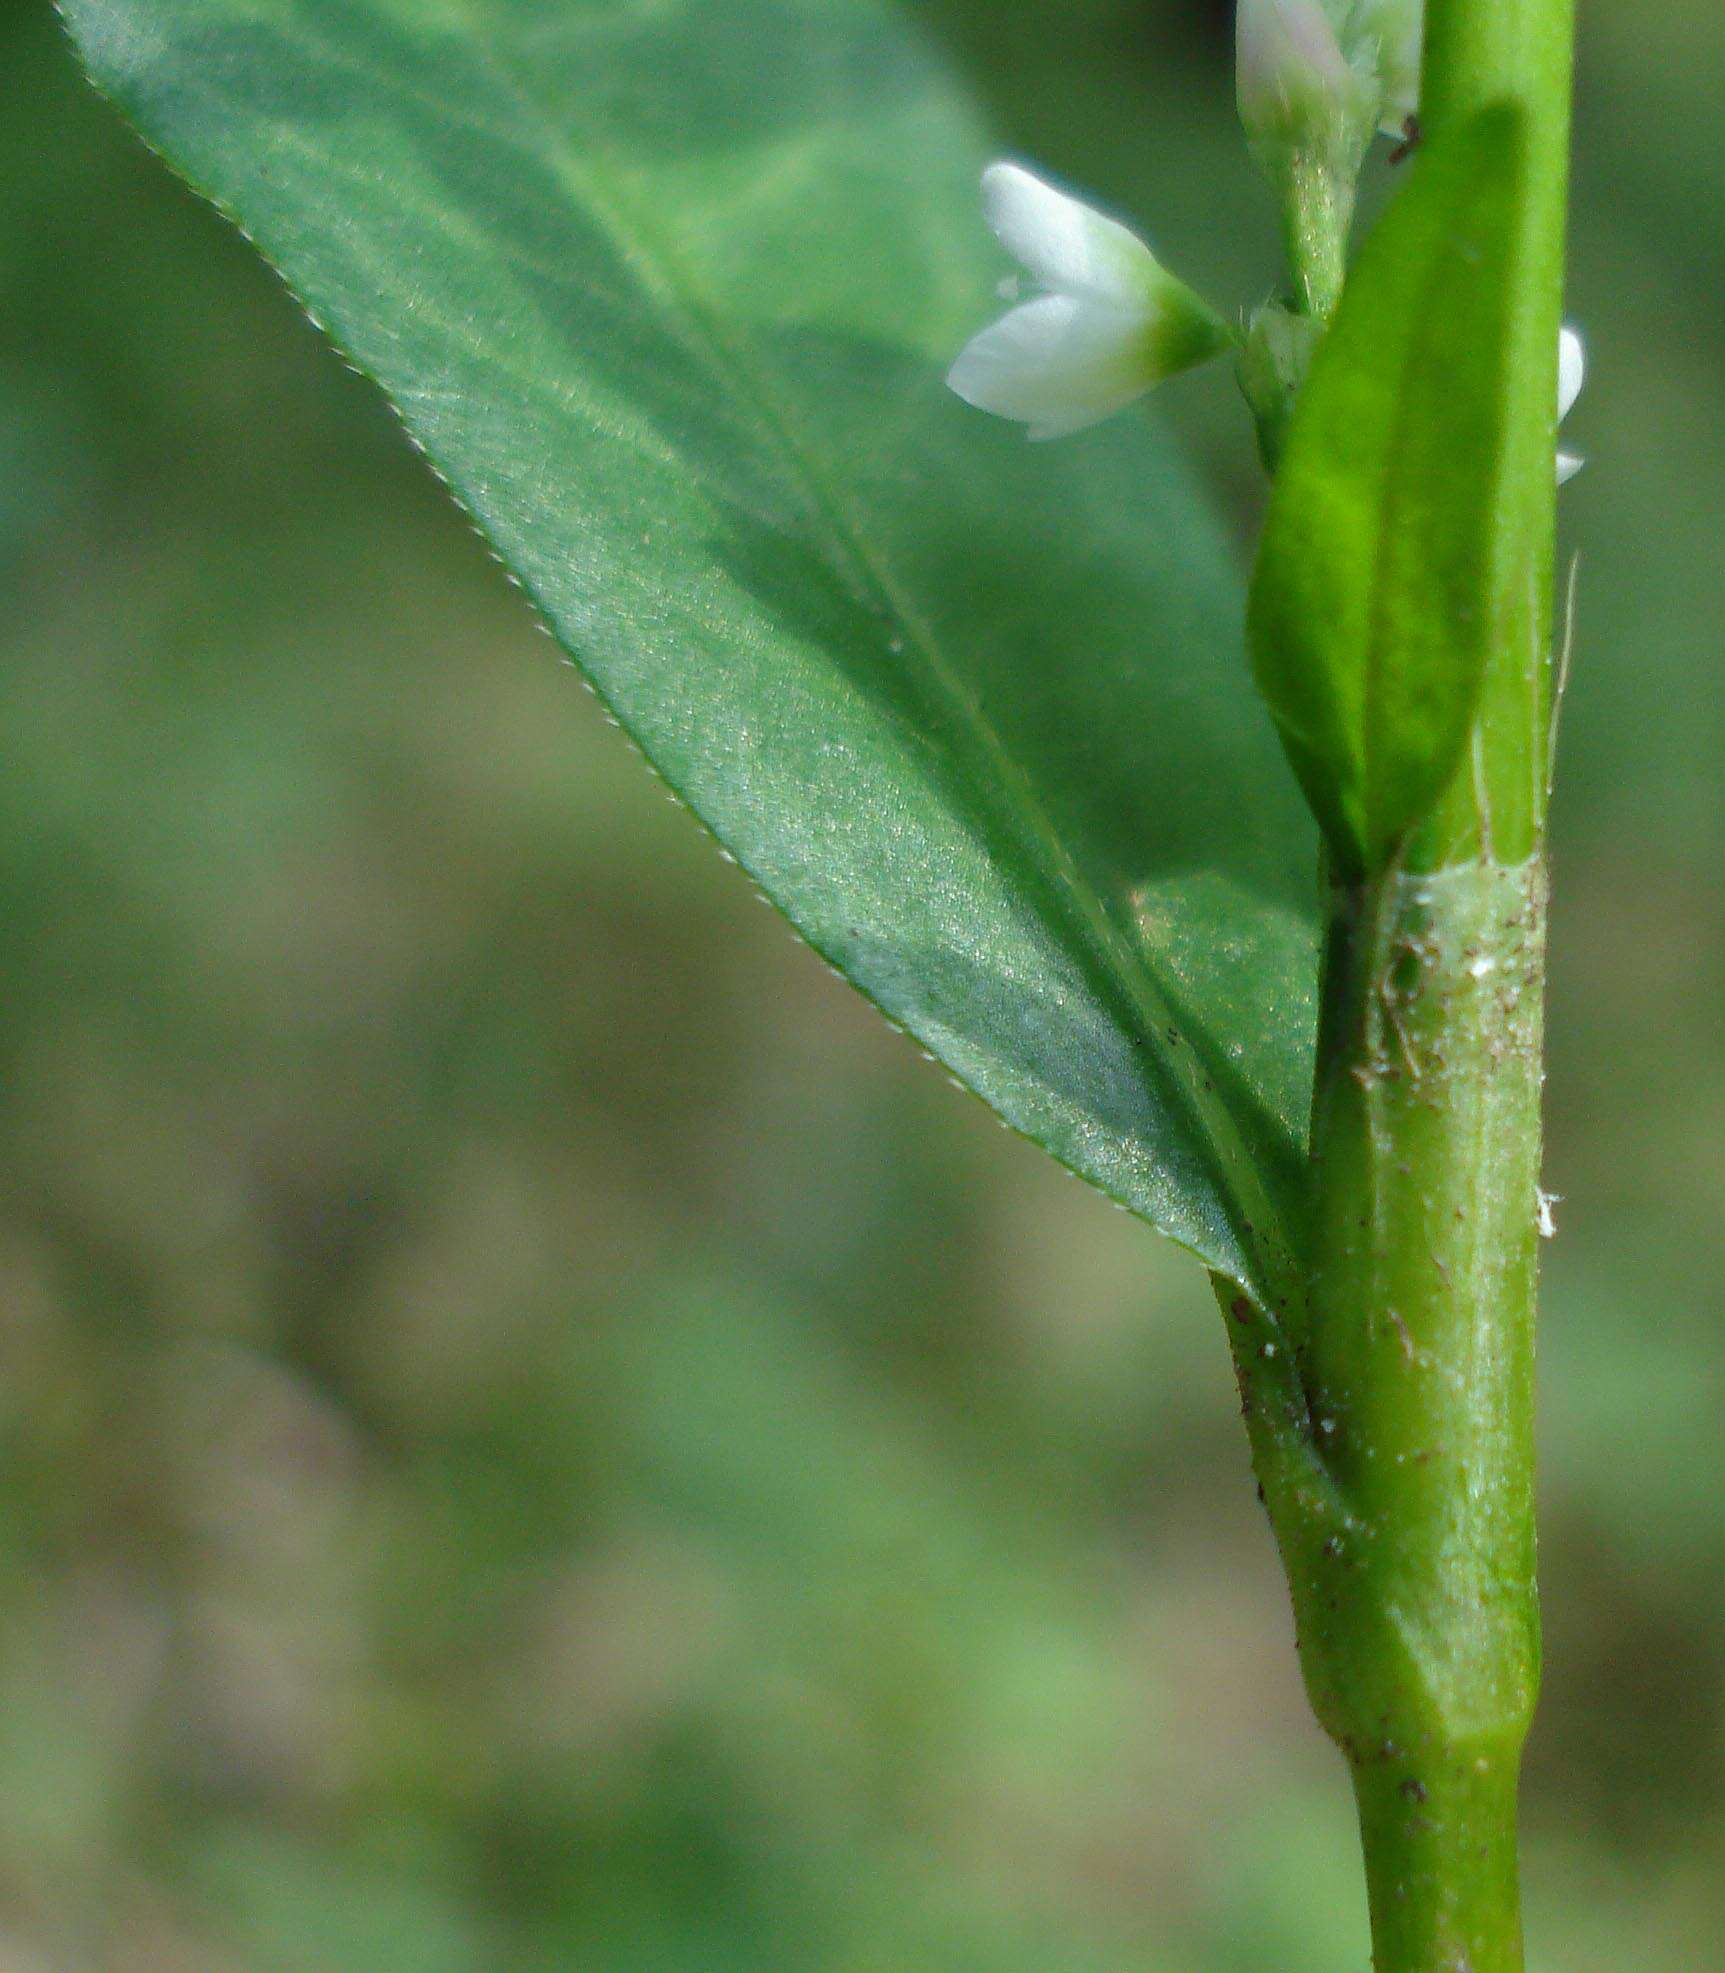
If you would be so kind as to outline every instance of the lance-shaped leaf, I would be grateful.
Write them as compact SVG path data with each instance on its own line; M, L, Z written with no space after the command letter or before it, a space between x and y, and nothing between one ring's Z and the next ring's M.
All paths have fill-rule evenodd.
M1249 613L1254 667L1300 781L1344 870L1377 868L1455 774L1465 749L1498 611L1494 516L1503 469L1521 135L1517 111L1493 108L1429 149L1365 246L1304 390L1287 438L1261 546Z
M91 71L170 160L244 226L350 358L374 377L563 643L659 770L820 951L1014 1125L1235 1280L1266 1296L1281 1264L1310 1058L1313 936L1302 906L1311 842L1240 658L1241 604L1225 543L1164 444L1137 422L1044 449L958 403L941 380L954 352L989 316L1004 263L978 211L983 142L950 78L893 9L863 0L71 0L66 9Z

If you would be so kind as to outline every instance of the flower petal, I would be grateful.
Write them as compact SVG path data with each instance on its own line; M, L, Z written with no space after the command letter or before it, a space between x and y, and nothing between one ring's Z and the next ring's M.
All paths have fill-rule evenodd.
M1575 477L1582 469L1586 462L1582 456L1559 451L1556 456L1556 474L1558 486L1562 486Z
M1146 307L1161 270L1147 245L1127 228L1014 164L1002 162L989 165L982 180L986 221L1007 248L1042 285L1054 293L1108 302L1122 309Z
M1560 332L1559 355L1558 416L1560 421L1569 415L1582 390L1586 371L1585 345L1579 331L1565 324Z
M1031 439L1050 439L1081 430L1125 407L1158 380L1150 349L1150 327L1143 314L1056 293L1019 306L971 340L955 362L946 380L955 393L975 407L1028 425Z

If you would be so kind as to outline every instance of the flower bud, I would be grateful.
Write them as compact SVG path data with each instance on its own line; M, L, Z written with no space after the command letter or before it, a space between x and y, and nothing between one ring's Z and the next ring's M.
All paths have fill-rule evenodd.
M1329 13L1319 0L1240 0L1237 18L1237 97L1240 115L1255 152L1273 172L1282 160L1297 152L1329 155L1370 108L1366 86L1350 64Z
M1387 134L1399 136L1419 108L1423 59L1425 0L1358 0L1354 10L1349 51L1356 63L1362 61L1375 74L1382 93L1379 116L1380 126Z

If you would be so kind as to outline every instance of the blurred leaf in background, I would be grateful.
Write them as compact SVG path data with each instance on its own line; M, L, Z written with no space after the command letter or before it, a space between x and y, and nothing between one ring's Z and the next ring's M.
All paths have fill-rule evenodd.
M1298 1699L1280 1583L1239 1445L1224 1347L1195 1268L991 1125L794 944L597 716L364 385L342 370L245 247L169 180L82 85L44 7L0 15L0 293L0 989L0 1966L122 1973L265 1973L321 1967L1005 1973L1363 1968L1364 1935L1343 1779ZM1725 1074L1718 516L1725 506L1725 163L1716 140L1725 32L1710 0L1592 13L1584 42L1573 298L1596 362L1565 515L1583 557L1579 646L1559 789L1549 1272L1544 1353L1548 1678L1530 1800L1534 1963L1575 1973L1697 1966L1725 1956ZM1274 268L1274 224L1229 120L1228 10L1171 0L919 1L1010 145L1147 221L1156 247L1213 293L1261 300ZM1254 470L1240 409L1221 375L1178 385L1166 408L1248 540Z

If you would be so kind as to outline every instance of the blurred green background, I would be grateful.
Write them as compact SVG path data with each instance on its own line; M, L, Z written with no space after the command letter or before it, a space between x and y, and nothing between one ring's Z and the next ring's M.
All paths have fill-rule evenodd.
M996 1127L795 945L599 716L364 385L336 362L242 243L174 184L79 82L44 0L0 7L0 1515L0 1973L550 1973L1227 1973L1364 1971L1367 1948L1344 1778L1300 1699L1281 1579L1252 1492L1219 1325L1196 1269ZM1533 1965L1552 1973L1725 1964L1725 934L1721 634L1725 619L1725 25L1715 0L1596 0L1585 23L1573 297L1596 367L1569 434L1592 461L1563 504L1583 571L1558 820L1549 1185L1564 1197L1548 1273L1542 1420L1548 1675L1527 1804ZM1228 8L1189 0L919 0L1008 143L1140 216L1167 259L1216 295L1249 302L1274 283L1272 214L1230 122ZM1221 373L1165 393L1244 544L1260 498L1243 415Z

